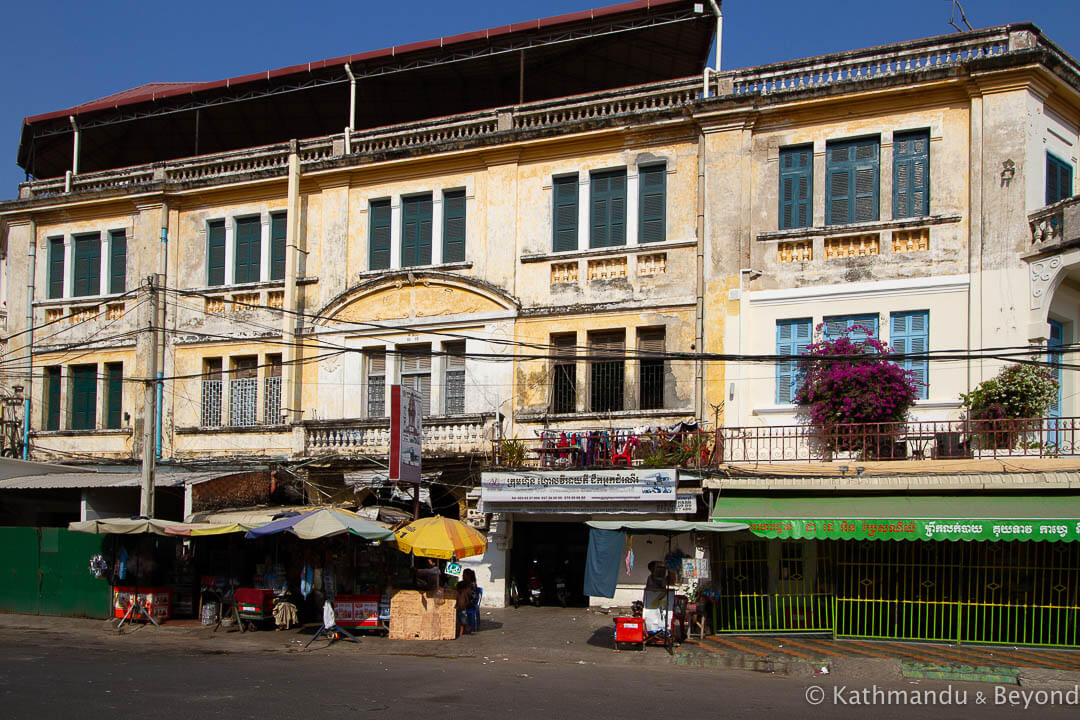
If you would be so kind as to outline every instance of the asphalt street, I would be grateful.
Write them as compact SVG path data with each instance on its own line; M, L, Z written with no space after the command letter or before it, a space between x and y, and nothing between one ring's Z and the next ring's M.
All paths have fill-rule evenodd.
M922 718L1075 718L1078 708L1065 697L1030 697L1025 711L1021 695L1011 699L1001 693L1021 688L983 684L893 680L879 683L876 698L872 678L844 688L841 703L829 677L806 679L740 671L663 666L657 667L611 666L487 658L391 656L365 653L363 646L336 645L306 652L223 652L67 644L62 637L3 632L0 636L0 716L11 719L68 717L93 718L143 717L164 720L171 718L335 718L339 717L474 718L494 713L500 718L754 718L781 717Z

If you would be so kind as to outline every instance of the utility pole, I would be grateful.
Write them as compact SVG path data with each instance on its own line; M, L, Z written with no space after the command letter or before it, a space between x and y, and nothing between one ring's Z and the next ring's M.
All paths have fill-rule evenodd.
M150 339L147 355L147 370L144 382L142 459L142 471L140 501L140 516L150 518L154 516L154 483L156 454L155 447L156 413L158 374L158 330L155 324L159 321L158 299L158 288L164 276L157 273L146 278L149 295L148 309L146 314L148 318L147 328Z

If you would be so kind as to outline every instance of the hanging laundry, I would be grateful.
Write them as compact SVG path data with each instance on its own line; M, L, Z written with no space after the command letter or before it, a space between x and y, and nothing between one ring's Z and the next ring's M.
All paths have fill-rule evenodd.
M625 556L626 573L628 576L632 573L634 566L634 552L632 546L632 541L628 535L627 549L626 558Z

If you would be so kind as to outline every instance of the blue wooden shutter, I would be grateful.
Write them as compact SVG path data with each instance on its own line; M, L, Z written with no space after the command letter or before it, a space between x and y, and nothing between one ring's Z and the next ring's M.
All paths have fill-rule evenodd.
M64 279L65 247L63 238L50 238L48 248L48 299L55 299L63 298L64 292Z
M577 250L578 243L578 175L554 178L553 182L554 202L554 211L553 226L554 230L553 247L554 252Z
M389 200L377 200L370 203L370 233L369 270L389 269L391 260L391 204Z
M122 427L123 368L123 363L107 363L105 367L106 373L106 428L115 429Z
M208 271L207 278L209 286L219 286L225 284L225 224L223 220L209 222L208 227L207 264Z
M97 375L97 365L92 365L71 366L71 385L72 389L71 406L71 428L75 430L83 430L94 429L96 425Z
M788 229L808 227L812 224L812 202L813 148L811 144L802 146L781 149L779 161L780 166L779 209L779 229Z
M123 293L126 289L126 234L124 230L112 230L110 234L110 279L109 292L114 293Z
M95 295L100 294L100 266L101 262L100 241L100 233L95 233L75 237L74 262L74 288L73 295L77 297Z
M1073 179L1072 174L1072 166L1059 158L1047 153L1046 174L1046 205L1051 204L1072 196Z
M663 242L666 238L666 165L655 165L641 168L639 172L639 230L638 243Z
M592 174L590 188L590 223L591 227L590 246L594 248L625 245L626 171L623 169Z
M1056 364L1050 370L1058 384L1058 388L1050 407L1049 412L1050 417L1060 418L1062 413L1062 369L1060 364L1063 360L1063 355L1060 350L1064 344L1063 324L1054 320L1050 320L1050 336L1048 342L1048 362Z
M45 393L46 397L45 430L60 430L61 378L61 368L57 366L45 367L44 379L46 387Z
M812 334L812 319L802 319L777 321L777 355L796 356L805 354L810 343ZM778 361L776 368L776 403L781 404L793 403L805 372L798 362L790 361Z
M402 218L401 261L403 267L426 265L431 264L432 204L432 196L428 195L405 198Z
M929 131L924 130L915 132L897 133L894 137L893 183L893 218L919 217L929 215Z
M443 262L461 262L465 260L466 225L466 199L464 190L445 191L443 199Z
M236 227L234 263L234 283L248 283L260 281L261 249L261 221L259 217L250 217L236 220Z
M283 280L285 276L286 252L287 215L283 213L276 213L271 216L270 253L270 280Z
M896 313L891 314L890 343L892 351L897 354L921 354L929 351L929 321L928 310ZM925 400L928 396L928 359L918 359L906 358L898 363L904 369L912 372L912 377L918 384L918 397Z
M878 220L878 196L879 142L877 138L868 139L829 144L827 148L826 190L827 224L840 224Z
M870 331L870 336L862 330L850 333L849 337L856 342L866 341L868 336L879 337L879 316L875 314L826 317L824 321L824 339L831 341L836 339L855 326L861 326Z

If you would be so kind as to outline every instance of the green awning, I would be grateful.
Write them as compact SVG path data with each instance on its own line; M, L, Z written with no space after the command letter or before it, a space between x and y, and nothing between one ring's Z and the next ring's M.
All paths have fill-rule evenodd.
M769 538L895 540L1080 541L1080 496L897 496L831 497L745 497L720 495L713 510L711 520L721 522L746 522L754 535Z

